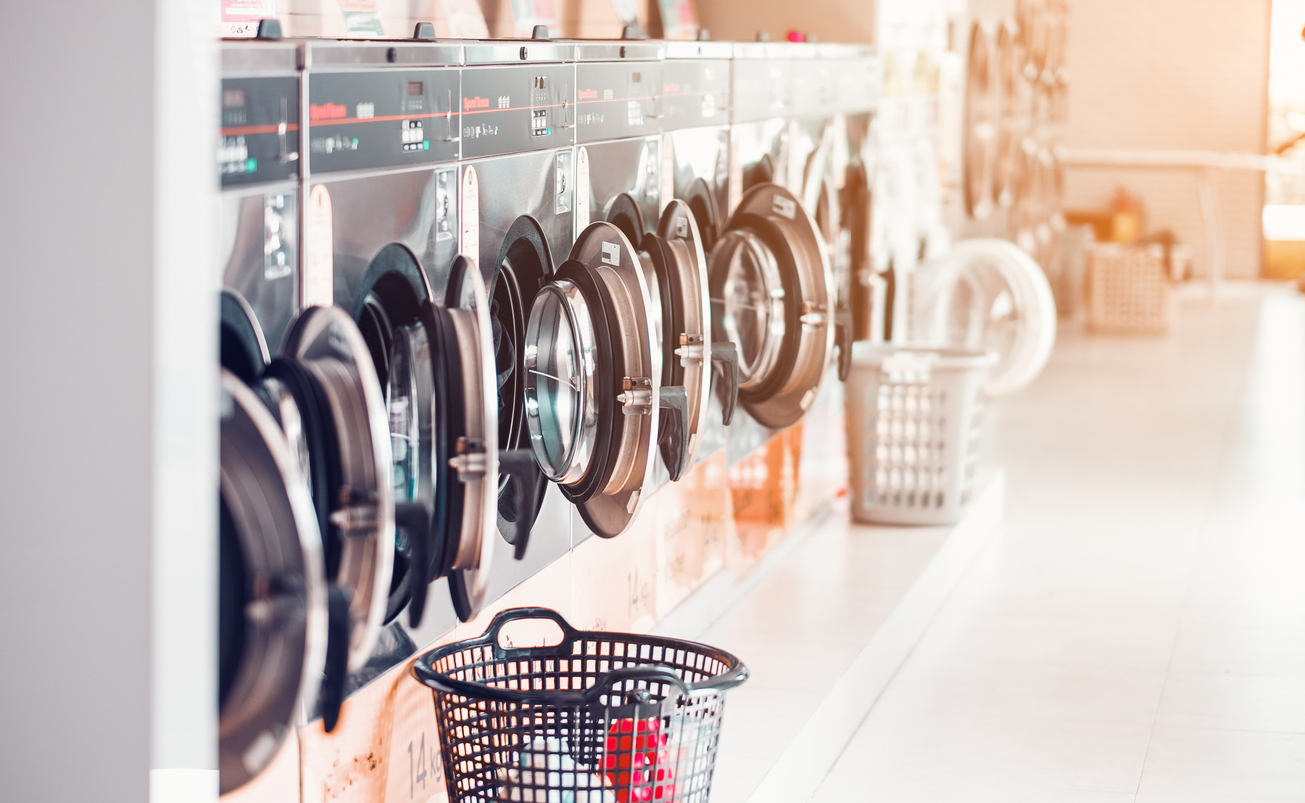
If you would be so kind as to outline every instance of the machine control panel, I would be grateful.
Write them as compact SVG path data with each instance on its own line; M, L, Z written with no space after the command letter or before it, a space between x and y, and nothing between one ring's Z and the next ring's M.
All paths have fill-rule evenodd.
M297 76L263 76L257 77L224 78L221 82L221 125L216 156L221 186L230 187L297 179L300 171L299 82Z
M838 79L835 74L834 63L823 59L809 58L797 58L790 61L790 71L792 107L790 113L796 116L815 115L832 113L837 110L836 98L838 87Z
M460 94L459 72L455 69L381 70L362 72L310 73L308 77L308 146L310 171L315 174L360 169L388 168L457 160L459 153L459 114L457 104Z
M779 58L740 58L733 61L733 114L731 122L748 122L786 116L791 112L791 91L790 60Z
M675 59L666 61L663 68L663 90L662 95L663 123L667 130L728 123L730 103L730 63L726 60Z
M662 89L663 63L654 61L636 62L624 63L581 63L576 66L576 117L578 142L590 142L660 133L662 129Z
M519 66L478 67L465 70L462 77L461 116L462 156L468 158L533 151L575 144L575 69L573 65L540 64Z

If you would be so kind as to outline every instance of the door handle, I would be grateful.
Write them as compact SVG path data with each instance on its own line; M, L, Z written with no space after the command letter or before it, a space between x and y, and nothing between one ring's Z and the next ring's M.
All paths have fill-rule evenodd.
M722 414L722 424L730 426L737 404L740 381L740 373L737 346L729 341L712 342L711 355L714 368L718 371L723 383Z
M425 503L396 503L395 508L395 525L408 533L411 548L408 581L409 603L408 607L410 628L419 628L424 613L430 576L432 526L430 509Z
M328 634L325 666L320 696L324 730L328 733L332 732L338 723L341 707L343 702L348 671L348 659L351 627L349 609L352 595L350 590L331 583L328 592Z
M499 472L501 476L506 476L511 484L515 484L515 513L516 533L513 543L515 560L520 560L524 557L530 534L531 525L537 504L535 493L537 472L532 451L528 449L501 450L498 455Z
M659 389L659 406L660 410L659 423L659 447L672 481L678 481L686 470L690 444L688 431L689 407L687 391L684 386L664 386Z
M840 381L846 381L850 372L852 361L852 346L854 334L853 327L853 318L851 310L840 308L835 312L835 346L839 350L838 365L838 374Z

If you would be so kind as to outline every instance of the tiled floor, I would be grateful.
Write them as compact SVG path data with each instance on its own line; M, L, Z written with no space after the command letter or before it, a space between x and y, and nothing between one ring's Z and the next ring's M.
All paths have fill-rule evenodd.
M990 407L988 460L1008 469L1007 515L997 534L963 578L820 787L817 801L1151 803L1186 801L1305 801L1305 298L1289 292L1229 287L1221 301L1185 300L1176 336L1163 339L1093 337L1064 331L1051 363L1032 388Z

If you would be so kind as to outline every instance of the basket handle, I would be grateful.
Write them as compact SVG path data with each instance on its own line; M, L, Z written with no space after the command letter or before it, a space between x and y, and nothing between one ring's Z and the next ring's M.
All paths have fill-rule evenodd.
M611 686L624 681L635 681L642 680L667 684L677 688L681 696L688 696L692 693L688 686L678 674L668 666L656 664L614 669L601 676L601 681L583 692L586 705L593 705L598 703L600 695L609 694ZM668 695L667 699L673 699Z
M484 633L476 640L484 645L492 646L496 659L521 655L537 655L542 651L555 650L558 655L570 655L574 641L581 637L579 632L575 629L557 612L551 609L542 607L523 607L504 610L495 615ZM513 621L547 619L557 624L563 633L562 641L553 647L537 648L503 648L499 642L499 636L503 627Z

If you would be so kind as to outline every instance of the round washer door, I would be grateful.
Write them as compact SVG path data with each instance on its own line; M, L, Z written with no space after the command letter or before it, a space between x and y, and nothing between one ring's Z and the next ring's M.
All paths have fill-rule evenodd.
M313 306L300 314L287 338L282 357L269 365L269 376L290 383L308 428L315 431L309 441L313 473L314 502L324 537L327 578L350 594L349 615L348 669L355 672L368 661L385 618L394 556L394 501L391 481L392 457L385 401L367 345L359 329L343 309Z
M661 379L661 349L654 330L654 311L635 248L615 225L598 221L580 233L568 259L534 300L525 336L525 411L533 450L541 469L577 507L587 526L598 535L611 538L623 532L634 518L652 477L653 449L657 442Z
M948 255L932 265L922 266L916 276L917 307L915 341L984 349L997 353L997 362L990 370L985 392L990 396L1002 395L1024 388L1042 371L1054 345L1057 323L1054 299L1043 271L1027 253L1009 241L992 238L977 238L959 242Z
M224 794L245 785L267 765L292 727L302 703L313 701L327 651L327 603L321 538L307 484L279 426L257 395L231 372L223 369L220 431L219 752L220 792Z
M683 410L661 414L659 424L659 449L672 481L678 481L694 460L711 390L712 363L728 363L721 370L733 371L732 351L724 356L711 340L712 329L705 255L694 212L686 202L673 199L663 211L655 231L643 234L642 219L635 201L626 193L617 196L607 216L634 244L640 234L637 249L643 278L650 297L654 335L654 360L660 360L662 406L671 409L671 397L682 392L684 399ZM737 393L736 382L728 381L724 408L731 413Z
M833 284L828 255L814 221L791 192L775 184L762 183L747 191L709 258L711 314L718 338L730 340L737 346L740 375L739 401L758 422L775 430L799 421L814 401L834 350L834 309Z
M444 401L451 411L443 420L445 428L437 438L440 448L437 459L452 468L449 511L461 513L448 521L447 571L456 611L465 622L478 612L485 598L497 539L500 473L499 403L490 308L484 280L474 265L462 256L453 264L444 307L435 311L440 329L437 351L442 377L438 383L448 395Z
M436 418L440 412L434 381L434 363L430 341L430 283L417 258L402 244L390 244L379 251L363 274L351 313L368 348L385 399L392 457L389 475L395 503L395 549L384 623L392 621L408 606L410 626L419 626L424 611L427 584L438 576L433 569L432 520L441 490L433 462Z

